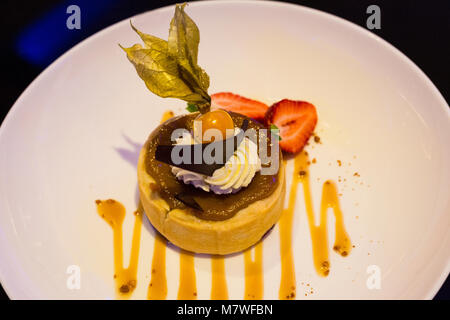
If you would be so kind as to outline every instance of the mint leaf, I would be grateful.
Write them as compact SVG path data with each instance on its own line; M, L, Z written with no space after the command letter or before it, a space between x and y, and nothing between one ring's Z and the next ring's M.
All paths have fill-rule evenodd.
M279 139L280 142L282 139L280 135L279 134L279 129L276 125L272 124L270 126L270 130L275 134L273 135L277 135Z
M188 103L186 109L188 111L192 113L192 112L196 112L200 110L198 108L195 104L189 103Z

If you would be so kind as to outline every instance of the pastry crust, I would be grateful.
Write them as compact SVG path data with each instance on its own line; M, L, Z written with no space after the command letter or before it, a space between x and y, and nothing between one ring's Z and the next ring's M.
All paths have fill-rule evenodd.
M256 243L279 219L283 210L285 194L285 180L284 164L281 160L278 175L279 183L274 192L265 199L259 200L240 210L231 218L220 221L213 221L201 219L183 209L170 210L169 206L165 200L161 198L156 189L151 187L156 182L147 172L145 166L145 158L147 154L147 142L141 150L138 163L138 180L141 202L147 216L154 227L171 242L180 248L197 253L203 253L224 255L239 252L246 249Z

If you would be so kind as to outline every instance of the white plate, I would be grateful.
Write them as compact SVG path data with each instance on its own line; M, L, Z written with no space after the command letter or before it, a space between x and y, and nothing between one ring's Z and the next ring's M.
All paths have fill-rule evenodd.
M293 231L294 251L299 298L432 298L450 271L450 174L449 170L450 156L450 115L448 105L427 77L408 59L385 41L355 25L336 17L303 7L273 2L223 1L193 3L186 9L201 29L200 63L211 76L211 93L226 90L271 103L283 98L307 100L315 104L319 115L318 132L324 143L308 149L318 162L311 169L313 194L316 211L319 205L321 184L326 178L341 179L339 186L347 230L356 246L350 256L344 259L331 252L332 269L329 278L319 278L314 271L302 195L299 191ZM117 44L128 46L139 41L127 19L96 34L67 52L40 75L20 97L2 125L0 135L0 279L10 298L114 298L112 230L97 216L94 199L114 198L125 204L129 213L125 222L125 262L128 258L133 219L131 213L136 207L137 198L135 165L140 146L158 123L163 112L170 109L182 113L186 104L170 99L160 99L147 90ZM264 298L277 298L280 275L278 227L264 242ZM154 235L147 222L142 233L138 285L132 298L145 298L149 278ZM131 18L135 25L146 32L166 38L174 7L166 7ZM243 298L243 258L240 254L226 259L226 269L230 298ZM209 257L196 257L195 261L199 299L209 299L211 278ZM178 279L178 251L167 249L168 298L176 298ZM68 290L66 268L77 264L81 269L81 290ZM369 265L379 266L381 273L381 289L369 290L366 284ZM307 282L315 292L305 297ZM361 178L354 177L353 172L360 172Z

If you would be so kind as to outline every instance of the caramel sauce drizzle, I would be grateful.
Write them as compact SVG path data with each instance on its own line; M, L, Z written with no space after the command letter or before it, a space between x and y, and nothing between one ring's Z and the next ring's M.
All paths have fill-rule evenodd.
M178 295L177 300L197 300L196 276L194 262L194 254L190 252L180 249L180 273Z
M282 300L294 299L296 295L296 284L295 267L292 246L292 225L296 201L296 197L299 180L298 172L301 164L300 158L297 156L294 163L294 173L290 190L288 206L283 212L279 221L280 243L281 267L281 276L279 292L279 299ZM286 160L284 160L286 164Z
M306 152L302 152L296 159L294 175L302 184L309 227L311 236L314 266L317 273L321 276L326 277L330 271L330 263L328 251L327 222L327 210L332 207L335 218L335 240L333 250L345 258L351 251L352 247L350 239L345 229L342 212L339 203L337 188L334 182L328 180L323 184L321 205L320 210L320 224L316 226L312 201L309 178L308 163L308 156Z
M171 111L168 111L164 112L160 122L161 124L173 117L174 117L174 113Z
M156 231L154 242L154 247L152 261L151 280L148 287L147 299L152 300L162 300L166 299L167 295L166 263L166 250L167 240Z
M225 261L223 256L211 256L211 267L212 275L211 298L213 300L228 300L228 291L226 279L225 266Z
M244 251L245 277L245 287L244 300L261 300L263 297L264 286L263 281L263 244L260 240L255 246ZM254 259L252 259L252 250L254 253Z
M333 248L337 253L344 257L350 253L352 247L350 239L344 227L343 216L339 203L337 188L334 182L328 180L323 184L320 214L320 224L316 226L309 179L309 161L307 151L303 151L295 157L293 177L289 197L288 207L284 210L279 222L280 234L281 266L281 280L279 292L279 299L294 299L296 295L296 290L295 267L292 248L292 226L293 216L295 208L298 185L300 182L303 188L306 210L311 237L314 266L318 275L325 277L330 273L330 263L328 253L327 224L327 214L328 208L332 208L335 216L335 242Z
M128 267L124 269L123 262L123 240L122 229L126 211L123 205L119 202L112 199L106 200L96 200L97 210L98 214L113 228L114 254L114 277L116 285L116 290L118 298L124 299L128 299L136 287L137 283L137 273L140 245L140 241L142 221L142 214L138 211L135 212L135 220L132 239L132 244L130 258Z

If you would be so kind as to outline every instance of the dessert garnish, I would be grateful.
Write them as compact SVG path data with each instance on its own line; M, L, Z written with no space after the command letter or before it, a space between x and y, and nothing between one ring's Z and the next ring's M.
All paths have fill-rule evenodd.
M281 139L279 143L282 150L291 153L297 153L301 151L313 132L317 122L317 115L315 107L311 103L303 101L296 101L284 99L272 105L267 111L265 117L265 121L268 126L274 124L280 131Z
M221 108L228 111L235 112L242 114L259 121L263 121L266 113L269 107L265 104L256 100L254 100L229 92L222 92L218 93L214 93L211 97L212 108Z
M240 145L244 137L245 132L248 127L248 120L244 119L241 129L236 135L224 140L213 141L208 143L186 144L164 145L161 144L156 147L155 155L155 159L173 166L177 167L197 173L203 174L207 176L212 176L214 172L224 166ZM205 157L201 156L196 158L196 154L204 155L206 150L211 150L213 163L205 163ZM224 151L220 159L216 159L214 152L218 150ZM184 161L175 162L176 159L182 159ZM212 111L205 114L205 116L213 112ZM175 160L173 154L177 155Z
M234 123L229 113L221 109L218 109L213 111L208 112L197 117L194 123L193 131L194 140L198 141L196 142L208 143L212 142L216 140L215 136L208 137L207 133L213 130L217 130L222 138L228 138L234 135L228 133L234 133Z
M190 184L207 192L211 191L217 194L223 194L236 193L243 187L247 187L257 172L261 170L261 161L258 155L257 144L246 137L239 140L242 140L237 143L238 147L229 159L227 159L223 166L218 168L208 175L201 174L174 166L172 172L178 180L182 181L186 184ZM182 138L177 140L177 144L185 145L193 142L193 138L189 133L185 133ZM235 130L237 136L244 131L240 129Z
M159 38L142 32L137 29L131 24L132 29L140 36L145 45L136 44L128 48L120 47L125 51L130 62L134 65L139 76L145 83L148 89L158 96L163 97L179 98L195 106L202 114L210 111L211 99L207 92L210 84L209 77L203 69L197 64L198 50L200 39L199 29L194 22L184 11L186 3L176 5L174 17L171 21L170 25L168 41Z
M283 151L294 154L300 152L303 148L313 132L317 122L317 113L314 105L308 102L285 99L275 103L269 108L267 105L261 102L228 92L215 93L211 97L212 109L219 107L225 110L242 114L260 121L278 134L280 138L280 146Z

